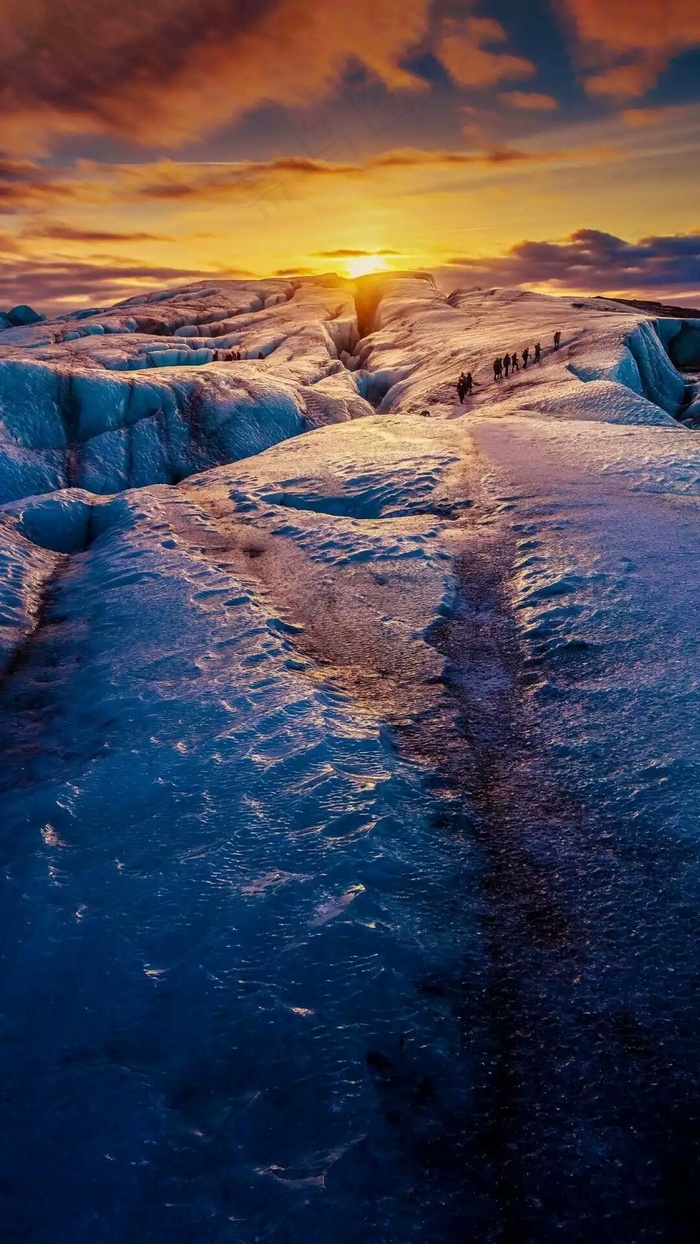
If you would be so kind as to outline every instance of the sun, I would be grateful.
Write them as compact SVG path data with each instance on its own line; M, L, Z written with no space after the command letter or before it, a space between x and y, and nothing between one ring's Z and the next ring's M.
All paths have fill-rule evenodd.
M387 271L389 266L381 256L370 254L349 258L345 262L345 267L348 277L353 278L362 276L377 272Z

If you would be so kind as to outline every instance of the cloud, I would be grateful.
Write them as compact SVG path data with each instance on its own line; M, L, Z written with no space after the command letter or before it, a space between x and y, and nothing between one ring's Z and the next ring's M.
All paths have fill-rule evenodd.
M158 200L182 201L192 198L211 199L244 195L282 179L288 182L347 175L362 172L362 164L336 163L303 157L288 156L266 161L248 161L214 164L189 164L166 160L151 165L113 166L121 180L125 191L133 190L135 197Z
M520 241L505 254L485 256L455 255L437 274L442 285L523 286L549 289L553 292L602 293L652 297L662 300L700 298L700 231L673 235L653 235L631 242L608 233L581 228L562 241ZM4 260L0 268L0 307L27 302L46 312L60 313L79 305L105 306L143 290L188 282L251 276L249 272L221 265L202 268L147 264L131 259L81 260L63 256L51 263L16 253L12 235L0 235L0 250ZM397 254L387 248L381 252L339 247L336 251L317 252L318 257L343 259L378 253ZM309 267L279 268L274 275L285 277L311 275Z
M523 110L529 110L539 112L546 112L558 110L558 101L550 95L534 92L512 91L499 94L499 98L505 104Z
M663 67L663 63L657 56L649 57L645 56L631 63L611 67L588 77L585 82L586 91L591 95L612 97L619 100L642 97L654 86Z
M24 160L0 160L0 213L37 212L66 205L107 205L112 209L117 205L145 200L186 204L190 200L212 200L246 196L306 180L361 174L367 167L362 164L330 163L305 157L285 156L274 160L212 163L184 163L166 159L145 164L119 164L80 160L72 167L53 167ZM69 240L93 241L106 240L161 240L156 235L144 234L138 238L131 234L89 229L68 234L66 226L47 225L43 236L49 236L51 230L63 229L64 233L54 232L54 236Z
M21 248L15 235L0 230L0 255L4 258L9 255L13 256L21 252Z
M252 198L263 204L282 200L306 183L343 178L371 177L382 171L465 168L472 166L503 166L550 161L562 156L563 152L537 152L511 147L494 147L470 150L429 150L411 147L386 150L378 155L357 163L333 162L293 156L264 161L250 161L223 163L185 163L169 160L137 165L93 165L83 162L77 173L82 198L126 202L162 202L171 204Z
M448 19L444 22L437 44L437 54L454 81L461 86L476 88L485 88L507 81L515 81L531 77L536 71L534 64L525 58L505 52L488 50L484 45L501 44L507 41L507 35L502 25L491 18L477 17L468 17L462 20Z
M127 231L117 232L96 230L71 226L57 222L51 224L29 228L22 231L22 237L35 239L40 238L55 241L65 241L86 244L132 243L147 242L168 242L176 239L164 235L138 231Z
M6 214L25 207L39 207L65 200L71 200L76 197L75 190L60 176L56 176L55 171L46 169L28 160L15 160L0 157L0 213Z
M611 96L622 100L640 97L653 87L673 57L700 44L700 7L685 0L565 0L561 10L570 24L578 44L583 67L586 71L585 85L589 94Z
M624 123L630 127L640 129L655 128L670 123L682 123L692 119L695 111L692 106L682 105L673 106L630 108L624 109L621 114Z
M105 306L132 295L140 290L216 277L221 278L251 275L239 269L205 270L193 268L142 264L136 260L106 264L70 259L47 262L22 260L4 261L0 269L0 308L27 302L44 312L61 314L79 305Z
M391 248L383 248L376 250L371 250L355 248L339 248L334 250L325 250L313 252L314 256L324 258L345 258L377 256L397 256L402 253Z
M40 166L32 162L0 160L0 214L26 217L23 236L78 243L124 243L173 241L171 234L129 229L102 229L51 220L51 212L71 207L107 210L113 214L121 207L160 203L173 208L243 200L264 210L288 201L314 183L339 179L376 179L378 173L400 176L402 172L445 171L474 168L508 170L529 165L608 158L619 153L600 147L535 151L514 146L487 145L465 150L406 148L390 149L358 163L339 163L292 156L263 161L186 163L167 159L145 164L110 164L81 160L71 167Z
M51 0L0 0L0 80L2 84L3 144L7 150L25 151L32 136L37 153L48 149L55 138L68 134L103 133L171 149L267 103L306 108L331 94L349 67L359 64L390 89L420 89L426 84L402 64L428 33L430 0L356 0L351 9L322 0L175 0L119 0L119 4L97 4L92 0L61 0L60 15Z
M337 162L291 156L265 161L232 162L227 164L190 164L167 160L153 165L118 166L118 171L125 193L138 198L161 200L213 199L223 197L246 196L255 191L263 192L271 184L278 187L311 180L368 175L377 170L444 168L515 163L551 159L552 155L505 147L466 151L407 147L387 150L367 160L355 163Z
M172 241L172 236L151 231L95 228L75 223L52 222L51 213L71 207L114 212L129 205L160 204L174 208L242 200L264 211L290 201L315 183L337 179L357 179L430 170L508 168L555 161L564 158L580 159L585 152L548 151L540 152L513 147L493 146L466 150L390 149L358 163L337 163L292 156L270 160L221 163L188 163L166 160L142 164L107 164L83 160L70 167L52 167L25 161L0 160L0 215L24 218L23 236L86 244Z
M483 150L463 151L438 150L432 151L410 148L388 151L368 162L365 167L370 169L417 168L445 168L476 166L487 166L547 162L571 153L560 151L541 152L518 148L494 146Z
M591 229L579 229L562 242L521 241L504 255L487 257L455 256L447 262L452 274L471 283L513 286L548 285L557 290L577 291L583 293L611 291L637 293L653 291L660 295L681 290L700 290L700 231L686 234L649 236L632 243L611 234Z

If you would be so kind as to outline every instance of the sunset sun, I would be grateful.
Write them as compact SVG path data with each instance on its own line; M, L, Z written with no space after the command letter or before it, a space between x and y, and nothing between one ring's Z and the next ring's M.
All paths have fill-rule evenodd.
M387 271L389 266L385 260L380 255L374 254L370 254L349 258L345 261L345 267L348 277L353 278L371 274L376 272Z

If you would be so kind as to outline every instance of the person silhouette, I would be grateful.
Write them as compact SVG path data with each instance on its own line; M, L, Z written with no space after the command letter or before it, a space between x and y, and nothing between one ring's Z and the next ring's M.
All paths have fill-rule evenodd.
M554 349L557 350L560 348L561 340L562 335L560 331L556 331L554 335Z
M541 359L541 344L539 341L535 344L534 353L534 362L539 363Z
M463 370L460 374L457 384L457 391L461 405L462 403L463 405L464 397L467 391L467 380Z
M503 359L503 365L506 378L508 378L511 364L511 357L507 352Z
M513 352L511 359L511 365L513 373L516 371L519 371L519 364L517 352Z
M527 369L529 356L529 347L526 346L522 351L523 367L525 369Z
M465 377L465 387L466 395L472 395L473 381L473 376L470 370Z
M494 360L493 368L495 380L500 380L502 375L503 365L503 360L499 357Z

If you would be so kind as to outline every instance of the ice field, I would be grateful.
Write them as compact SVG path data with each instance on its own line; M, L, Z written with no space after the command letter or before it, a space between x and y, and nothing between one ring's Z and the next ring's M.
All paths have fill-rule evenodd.
M697 1170L700 1135L700 824L700 626L700 320L666 318L606 300L558 298L516 290L439 291L426 273L349 282L336 277L195 285L52 321L0 328L0 675L1 793L0 1124L4 1148L1 1240L13 1244L255 1244L416 1244L690 1241L700 1205ZM493 357L540 341L543 361L496 383ZM460 405L454 388L461 369L474 372L475 394Z

